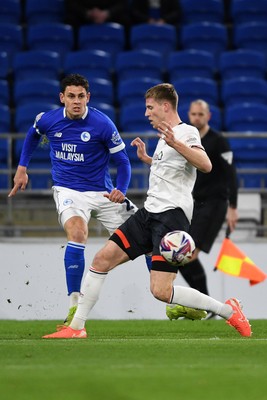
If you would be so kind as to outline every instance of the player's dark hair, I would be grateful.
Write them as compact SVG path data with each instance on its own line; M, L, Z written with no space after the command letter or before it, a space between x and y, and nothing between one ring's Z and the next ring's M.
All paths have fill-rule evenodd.
M169 83L163 83L156 85L147 90L145 94L145 99L149 98L153 98L156 101L160 103L164 101L165 100L171 103L173 109L177 109L178 103L178 95L173 85Z
M89 92L89 83L87 79L83 76L79 74L70 74L68 75L62 79L61 84L61 92L64 93L67 86L81 86L87 91L85 92Z

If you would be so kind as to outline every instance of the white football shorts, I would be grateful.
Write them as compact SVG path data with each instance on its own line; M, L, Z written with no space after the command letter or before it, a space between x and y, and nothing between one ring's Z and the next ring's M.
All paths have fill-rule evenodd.
M91 191L81 192L58 186L53 186L53 195L57 210L59 223L64 227L64 225L68 219L74 216L82 217L86 222L88 224L91 218L95 218L103 224L110 234L132 215L139 209L130 200L126 198L125 202L121 204L112 202L102 195L108 192L99 192Z

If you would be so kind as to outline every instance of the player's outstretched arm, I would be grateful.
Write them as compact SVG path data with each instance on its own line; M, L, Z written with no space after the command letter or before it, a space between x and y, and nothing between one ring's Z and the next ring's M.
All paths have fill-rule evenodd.
M28 182L28 176L26 167L22 166L18 166L16 173L13 180L14 181L14 185L8 196L9 197L15 196L18 190L25 190Z
M203 173L208 173L212 170L212 165L210 160L208 156L204 150L195 146L190 147L180 141L176 139L171 125L164 121L162 121L157 127L159 137L164 138L165 142L171 147L172 147L178 152L190 163Z

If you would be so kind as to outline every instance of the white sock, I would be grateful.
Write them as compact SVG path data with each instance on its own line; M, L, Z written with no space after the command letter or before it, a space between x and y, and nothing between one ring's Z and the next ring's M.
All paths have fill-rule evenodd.
M216 300L209 296L202 293L195 289L189 287L177 286L173 286L173 295L171 303L174 304L178 304L189 307L203 310L210 311L226 319L228 319L232 315L233 311L232 307L229 305Z
M85 277L84 281L81 288L81 293L79 297L78 303L78 307L74 317L70 325L71 328L77 330L83 329L86 321L88 317L89 313L97 301L99 297L100 292L105 279L108 273L100 273L93 270L89 270Z
M69 297L70 305L69 303L69 308L73 307L78 305L78 300L80 293L78 292L72 292Z

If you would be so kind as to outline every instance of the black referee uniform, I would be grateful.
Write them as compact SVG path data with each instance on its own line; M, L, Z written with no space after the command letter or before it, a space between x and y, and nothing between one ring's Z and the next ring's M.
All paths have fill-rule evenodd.
M233 155L228 141L222 134L217 132L210 128L201 141L212 163L212 171L207 174L197 171L197 177L193 192L194 202L194 210L190 229L190 233L195 242L197 248L208 254L225 220L227 210L228 206L235 208L237 207L237 200L238 188L236 170L233 161ZM208 294L205 272L199 260L197 259L185 266L180 268L181 273L188 284L204 293Z

